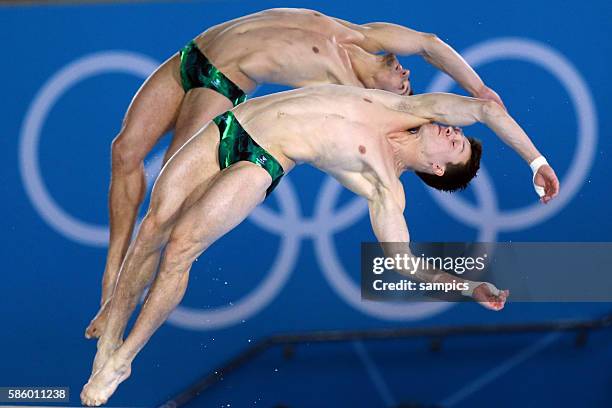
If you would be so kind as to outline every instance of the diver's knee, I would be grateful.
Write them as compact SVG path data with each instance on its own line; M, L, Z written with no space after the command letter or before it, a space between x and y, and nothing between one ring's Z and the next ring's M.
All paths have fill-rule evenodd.
M113 141L111 145L112 169L115 172L130 173L142 167L145 154L143 154L142 149L134 140L140 140L129 133L130 132L122 128L122 130Z
M186 236L177 238L173 233L165 247L164 262L164 266L163 270L167 272L174 271L186 271L196 258L202 251L201 242Z
M150 209L146 216L144 218L140 226L137 237L137 245L144 248L157 248L164 244L168 237L171 226L171 218Z

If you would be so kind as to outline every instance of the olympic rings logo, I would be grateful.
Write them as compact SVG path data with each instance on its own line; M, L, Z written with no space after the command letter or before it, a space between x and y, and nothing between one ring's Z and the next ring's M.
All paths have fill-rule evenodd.
M352 225L368 213L364 199L356 198L333 212L342 188L334 179L327 176L318 194L313 218L305 218L300 210L300 202L290 179L284 180L275 191L281 212L276 213L263 206L258 207L248 219L261 228L282 237L281 245L268 275L252 292L230 306L204 310L180 306L170 315L169 322L180 327L195 330L204 330L231 326L255 315L273 301L289 279L299 255L301 242L305 239L313 239L317 261L326 279L338 296L356 310L378 319L404 321L423 319L442 312L453 305L449 303L379 303L362 301L358 285L350 279L339 261L333 238L335 233ZM563 188L558 198L546 206L534 204L529 207L502 212L498 207L495 190L485 168L481 168L479 176L473 184L479 208L472 206L456 195L446 195L430 189L431 197L457 221L478 229L478 240L484 242L495 241L499 232L523 229L540 223L553 216L571 201L590 171L597 145L597 117L592 96L583 78L568 60L549 46L530 40L518 38L502 38L483 42L461 53L473 67L502 59L517 59L540 66L552 74L569 93L578 119L578 142L571 166L561 182ZM64 236L84 245L106 246L108 238L108 227L88 224L69 215L55 202L45 186L39 169L38 148L42 126L51 109L64 92L76 83L89 77L108 72L123 72L146 78L159 64L145 56L128 52L109 51L86 56L75 61L56 73L38 92L26 115L21 131L19 156L21 174L26 192L35 209L47 224ZM454 82L448 77L439 73L428 88L427 92L448 91ZM161 163L148 164L148 173L155 173Z

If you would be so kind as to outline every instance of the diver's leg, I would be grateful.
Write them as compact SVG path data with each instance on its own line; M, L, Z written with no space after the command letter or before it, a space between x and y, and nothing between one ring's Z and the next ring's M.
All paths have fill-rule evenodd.
M150 206L136 237L130 247L123 262L114 295L111 299L108 317L103 333L98 342L98 351L95 358L92 373L96 372L115 349L121 344L125 327L145 287L149 282L155 271L159 258L159 251L168 239L171 229L183 209L194 196L199 197L213 178L220 173L217 154L219 139L219 131L215 123L212 123L193 137L163 168L153 189Z
M130 242L139 207L142 202L146 187L143 160L164 133L174 126L184 95L179 76L179 58L177 54L164 63L148 78L134 97L128 109L119 133L112 143L112 164L109 198L110 220L110 240L102 283L101 310L111 297L120 267ZM105 322L97 322L100 312L91 322L85 333L85 337L98 337L98 332Z
M172 141L164 156L164 165L173 154L201 129L216 116L232 108L230 100L215 91L205 88L193 88L187 92L183 100L174 128L174 133ZM109 249L109 259L113 260L108 264L104 279L103 302L101 307L97 314L90 324L86 331L86 338L95 338L100 336L106 323L109 308L110 308L109 295L114 289L114 284L110 286L111 278L116 283L116 272L120 266L116 264L118 260L115 256L111 258ZM122 258L126 252L121 252ZM139 165L139 170L143 167Z
M181 300L186 290L190 268L195 258L214 242L242 222L265 197L266 191L272 180L268 172L251 162L239 162L226 169L213 181L200 200L182 214L173 228L164 252L159 272L155 279L145 303L131 332L123 344L114 352L101 369L92 376L84 388L80 397L85 405L98 405L106 402L120 383L129 376L133 359Z

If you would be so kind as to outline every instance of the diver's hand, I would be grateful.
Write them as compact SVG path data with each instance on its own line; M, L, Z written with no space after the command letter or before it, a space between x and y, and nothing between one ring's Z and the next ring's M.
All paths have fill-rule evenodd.
M474 289L472 295L473 299L475 300L484 307L491 310L498 311L504 308L506 300L509 295L509 291L507 290L499 291L491 284L483 282Z
M540 200L543 204L547 204L549 202L558 195L560 186L559 181L554 171L550 165L542 165L538 170L533 179L533 182L535 185L544 189L544 195L541 196Z
M493 90L485 85L473 96L480 99L490 100L495 102L507 111L507 110L503 102L498 94Z

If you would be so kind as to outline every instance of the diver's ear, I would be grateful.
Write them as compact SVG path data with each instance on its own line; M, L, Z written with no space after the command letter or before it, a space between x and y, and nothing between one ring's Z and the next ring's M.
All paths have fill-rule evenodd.
M431 166L433 174L434 174L437 176L443 176L445 171L445 167L443 166L441 166L436 163L432 163Z

